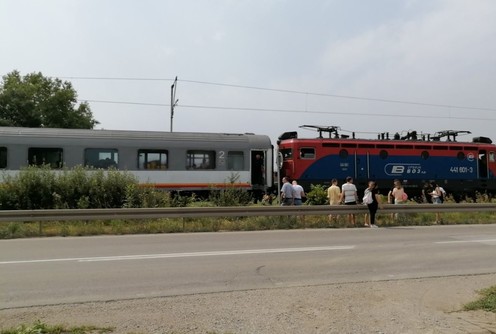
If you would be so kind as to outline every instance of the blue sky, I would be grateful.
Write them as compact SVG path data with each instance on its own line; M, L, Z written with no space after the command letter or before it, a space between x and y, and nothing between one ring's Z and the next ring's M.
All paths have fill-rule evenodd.
M492 136L496 120L496 19L496 2L492 0L392 0L358 1L316 0L307 2L284 0L180 0L0 0L0 75L17 69L23 74L40 70L44 75L62 77L179 78L174 126L175 131L248 132L268 134L273 138L285 131L295 130L302 124L337 125L347 130L361 132L393 132L414 129L422 133L448 129L470 130L476 135ZM166 104L170 102L170 81L127 81L67 79L73 83L81 99ZM94 114L101 129L169 130L169 107L89 102ZM189 81L211 82L333 95L297 94L194 83ZM334 95L471 107L463 108L390 103L350 98L339 98ZM228 110L214 107L257 109L265 110ZM186 106L205 106L214 108L192 108Z

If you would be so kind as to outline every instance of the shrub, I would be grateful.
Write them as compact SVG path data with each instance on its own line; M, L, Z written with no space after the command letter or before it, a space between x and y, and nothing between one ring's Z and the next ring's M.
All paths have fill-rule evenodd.
M219 206L246 206L252 201L251 194L247 192L247 191L236 186L239 180L239 174L232 174L229 179L228 183L225 184L225 188L221 190L211 190L210 193L209 199L214 205Z
M323 205L328 203L327 192L327 188L323 185L315 185L311 184L311 190L305 195L307 195L307 199L305 203L308 205Z
M138 207L154 207L165 206L172 202L168 193L158 191L152 188L140 186L137 179L131 174L123 171L86 168L79 166L74 168L55 171L46 166L37 167L31 166L23 169L15 176L3 175L3 182L0 186L0 209L68 209Z
M179 193L174 193L170 194L169 206L172 207L186 207L190 205L194 202L196 198L195 194L190 194L192 195L186 194L182 195L182 194L178 192Z

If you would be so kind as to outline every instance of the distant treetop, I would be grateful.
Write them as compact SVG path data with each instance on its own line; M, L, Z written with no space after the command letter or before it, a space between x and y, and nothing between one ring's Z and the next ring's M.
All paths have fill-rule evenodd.
M2 77L0 84L0 126L25 127L75 128L84 129L91 129L100 122L94 119L88 103L84 102L78 104L77 97L77 93L70 82L43 76L41 72L28 74L23 76L16 70Z

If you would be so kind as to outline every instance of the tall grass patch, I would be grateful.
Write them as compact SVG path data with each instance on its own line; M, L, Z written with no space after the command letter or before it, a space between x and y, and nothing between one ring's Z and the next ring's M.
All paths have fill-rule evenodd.
M482 310L496 313L496 286L492 286L492 287L482 290L478 293L482 296L479 299L464 306L464 310Z

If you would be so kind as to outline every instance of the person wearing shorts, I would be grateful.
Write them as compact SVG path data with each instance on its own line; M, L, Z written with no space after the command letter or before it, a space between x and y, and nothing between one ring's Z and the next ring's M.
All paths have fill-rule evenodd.
M346 179L346 183L342 185L341 198L341 202L345 204L346 205L356 205L358 196L357 195L357 189L355 185L353 183L353 178L351 177L347 177ZM355 226L356 221L355 216L354 214L349 214L348 216L349 224L353 226Z

